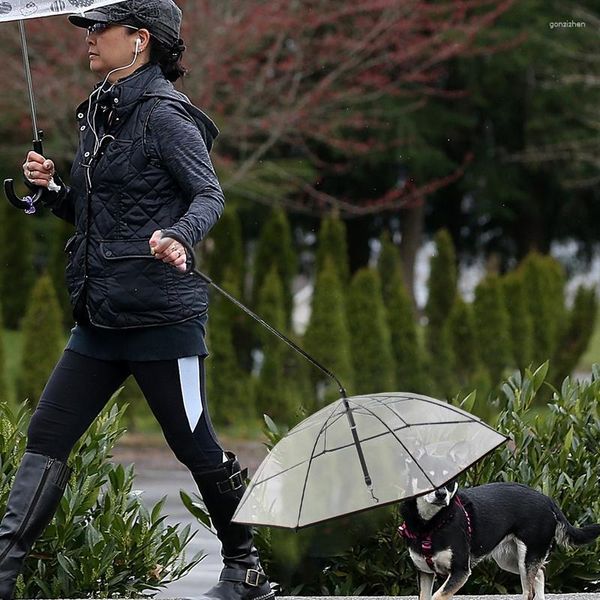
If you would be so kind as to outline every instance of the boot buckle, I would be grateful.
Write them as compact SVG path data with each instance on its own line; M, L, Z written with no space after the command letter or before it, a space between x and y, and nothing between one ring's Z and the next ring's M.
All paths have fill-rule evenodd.
M245 577L245 583L253 587L258 587L260 584L260 579L262 574L261 571L254 569L247 569Z
M244 487L244 479L241 472L238 471L232 475L224 481L217 483L217 487L220 493L224 494L229 492L238 490Z

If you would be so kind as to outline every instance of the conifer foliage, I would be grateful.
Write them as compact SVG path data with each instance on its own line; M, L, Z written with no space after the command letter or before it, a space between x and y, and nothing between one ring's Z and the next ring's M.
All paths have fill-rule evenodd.
M210 317L208 323L208 346L211 352L205 362L207 381L207 395L210 405L212 418L217 425L229 425L237 422L241 419L255 416L253 396L249 391L247 383L249 376L239 367L235 351L233 332L232 305L228 299L220 295L216 295L211 302ZM236 295L236 286L239 282L234 270L228 268L223 276L221 283L225 289Z
M398 390L425 393L429 391L429 387L425 377L424 366L424 355L417 332L417 326L411 299L402 281L400 256L397 248L386 233L381 239L382 243L378 266L382 287L382 292L386 315L386 323L389 331L393 358L396 383Z
M4 328L2 306L0 302L0 402L6 402L8 399L8 393L6 375L6 369L4 337Z
M455 360L450 333L448 329L448 320L457 292L457 270L454 246L450 234L445 230L441 230L435 235L436 252L430 261L429 294L425 310L428 321L426 332L427 349L429 353L430 361L429 366L435 393L449 397L455 394L458 385L454 371Z
M384 392L393 391L395 387L394 368L389 331L387 326L379 276L376 270L366 268L357 271L351 282L348 306L351 317L351 333L352 355L355 379L355 394Z
M291 321L291 315L293 306L292 281L297 269L297 261L292 241L292 233L286 213L281 209L274 209L262 228L255 257L254 282L254 299L256 307L267 274L275 267L282 288L285 322L287 326Z
M3 302L5 327L14 330L18 329L28 303L35 276L32 258L33 252L33 244L32 219L28 219L22 212L14 209L3 202L0 224L0 240L10 240L10 243L0 244L0 296Z
M304 338L304 347L306 351L336 375L347 390L352 389L353 376L349 329L346 314L344 293L335 265L331 257L327 256L317 274L312 301L312 307L310 319ZM320 397L321 403L333 400L339 396L337 388L333 388L331 379L316 369L311 369L311 380L316 389L315 398Z
M299 407L293 405L293 382L289 382L285 375L285 370L287 346L265 329L260 330L263 359L256 387L256 405L261 414L267 414L277 422L290 423L297 419ZM283 333L287 330L283 287L275 264L266 275L258 299L258 312L264 320Z
M477 287L475 293L474 307L475 321L477 330L479 350L483 361L490 374L493 382L499 382L506 368L515 365L511 352L511 341L509 335L510 321L505 301L503 288L499 277L495 275L488 275Z
M62 326L62 313L49 274L44 274L38 280L33 288L22 325L23 349L17 400L22 401L26 399L33 403L37 404L42 391L61 353L64 342Z

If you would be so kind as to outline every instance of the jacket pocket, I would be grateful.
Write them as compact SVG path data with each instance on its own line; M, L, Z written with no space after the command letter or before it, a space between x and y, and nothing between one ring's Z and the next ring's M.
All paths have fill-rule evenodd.
M150 251L149 243L149 239L143 238L142 239L120 240L105 240L100 243L100 250L104 259L109 260L140 259L147 259L156 260Z

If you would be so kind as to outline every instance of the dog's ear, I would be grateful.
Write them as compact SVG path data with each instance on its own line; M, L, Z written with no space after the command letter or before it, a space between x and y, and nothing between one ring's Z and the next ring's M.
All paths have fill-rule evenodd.
M458 484L458 480L459 479L455 478L448 482L447 482L445 486L449 493L451 498L455 496L458 490L459 485Z

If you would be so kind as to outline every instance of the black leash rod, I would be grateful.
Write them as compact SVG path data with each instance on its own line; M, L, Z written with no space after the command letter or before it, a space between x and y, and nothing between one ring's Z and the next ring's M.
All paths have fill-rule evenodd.
M345 398L347 395L346 391L337 377L328 369L321 364L286 336L264 320L234 297L215 283L206 275L194 267L193 272L244 312L264 327L311 363L325 374L336 382L338 386L340 394Z

